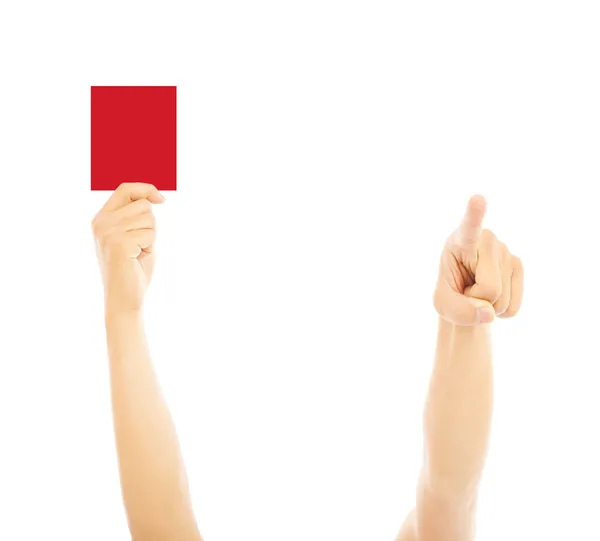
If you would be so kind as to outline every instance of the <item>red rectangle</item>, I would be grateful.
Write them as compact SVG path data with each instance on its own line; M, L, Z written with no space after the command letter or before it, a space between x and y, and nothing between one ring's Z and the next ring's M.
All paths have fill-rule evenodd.
M122 182L143 182L152 184L160 190L176 190L176 86L91 86L91 190L115 190Z

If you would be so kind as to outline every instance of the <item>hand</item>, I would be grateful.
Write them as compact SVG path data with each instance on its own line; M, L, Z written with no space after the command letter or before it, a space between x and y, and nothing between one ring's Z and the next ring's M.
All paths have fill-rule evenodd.
M92 221L92 229L96 243L96 250L102 273L105 290L105 300L113 308L129 310L139 310L142 305L143 297L152 277L155 260L153 245L155 241L155 220L152 210L152 203L164 203L164 198L153 185L141 183L123 183L115 191Z
M515 316L520 308L523 292L523 266L519 258L511 254L505 244L501 243L491 231L481 228L486 209L486 201L482 196L477 195L470 198L465 215L459 227L449 238L442 253L438 280L434 296L434 306L441 317L451 323L462 326L469 326L493 321L496 316L506 318Z

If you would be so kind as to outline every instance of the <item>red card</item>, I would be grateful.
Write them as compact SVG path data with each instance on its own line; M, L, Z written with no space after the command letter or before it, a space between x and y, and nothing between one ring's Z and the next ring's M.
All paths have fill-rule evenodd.
M160 190L176 190L176 86L91 86L91 190L115 190L122 182L143 182L152 184Z

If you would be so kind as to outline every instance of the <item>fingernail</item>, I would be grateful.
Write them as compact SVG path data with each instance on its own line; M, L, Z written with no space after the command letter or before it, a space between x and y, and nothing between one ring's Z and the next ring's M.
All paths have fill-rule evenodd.
M478 314L479 322L482 323L489 323L493 321L495 316L495 315L490 309L486 308L479 308L478 310Z

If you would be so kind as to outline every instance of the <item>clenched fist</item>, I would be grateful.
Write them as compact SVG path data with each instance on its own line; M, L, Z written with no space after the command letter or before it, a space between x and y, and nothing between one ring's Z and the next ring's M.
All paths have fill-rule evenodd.
M137 310L141 309L144 294L151 280L154 264L153 246L155 239L155 220L152 210L152 203L164 203L164 198L153 185L141 183L123 183L115 191L92 221L92 229L96 243L96 251L99 261L104 283L106 303L112 308L130 310Z
M470 198L465 215L459 227L447 240L441 258L438 280L434 296L434 306L442 318L456 325L467 326L494 321L496 315L500 317L512 317L519 311L523 293L523 267L519 258L511 254L505 244L501 243L491 231L481 228L486 209L486 200L481 196L477 195Z

